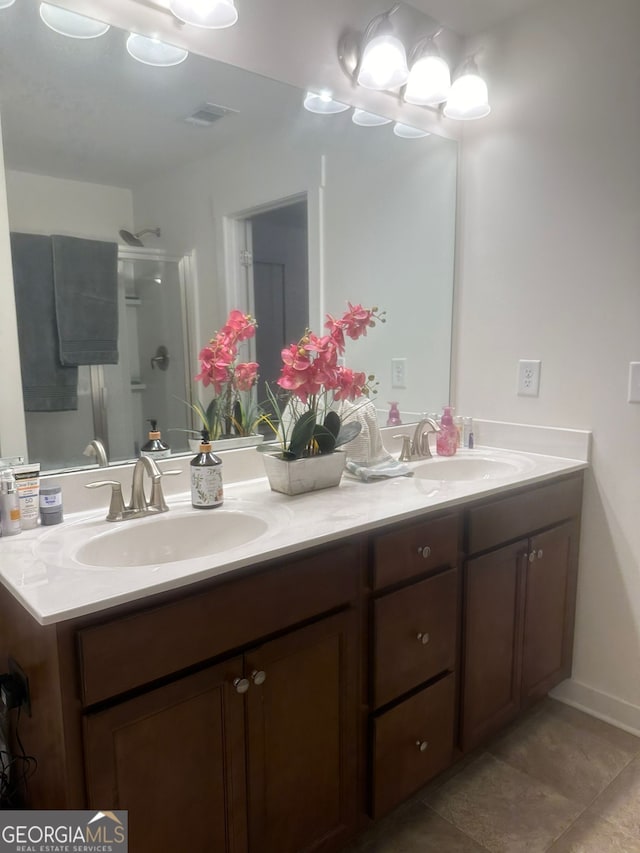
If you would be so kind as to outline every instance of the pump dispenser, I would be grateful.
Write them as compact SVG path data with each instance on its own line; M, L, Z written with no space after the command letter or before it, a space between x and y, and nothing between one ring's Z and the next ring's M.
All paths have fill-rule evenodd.
M160 431L157 428L157 420L153 419L147 419L151 427L148 436L148 440L141 449L141 456L147 456L155 460L167 458L171 455L171 451L169 445L162 440Z
M436 446L437 454L441 456L451 456L455 455L458 444L458 430L454 423L451 406L445 406L443 410L443 414L440 421L440 430L437 434L436 441Z
M208 509L220 506L223 502L222 460L213 454L208 431L204 428L201 433L202 439L198 453L190 463L191 483L192 505L196 508Z
M20 517L19 501L16 484L12 469L7 469L2 472L0 487L0 518L3 537L20 533L22 529Z
M402 424L400 413L398 409L398 402L393 401L389 403L390 407L387 420L387 426L398 426Z

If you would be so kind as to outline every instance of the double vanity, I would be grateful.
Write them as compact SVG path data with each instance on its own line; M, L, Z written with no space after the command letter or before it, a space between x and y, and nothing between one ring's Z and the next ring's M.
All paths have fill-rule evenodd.
M104 521L105 511L75 514L59 527L27 532L0 543L0 654L18 662L30 680L31 717L22 716L20 733L26 749L38 759L38 770L29 783L30 808L128 808L131 849L139 853L183 850L276 853L341 850L370 820L379 818L496 731L570 674L584 461L551 456L477 448L451 458L414 463L414 477L367 484L344 478L340 487L291 499L271 492L261 476L227 485L224 507L208 512L192 510L187 495L168 497L171 512L117 525Z

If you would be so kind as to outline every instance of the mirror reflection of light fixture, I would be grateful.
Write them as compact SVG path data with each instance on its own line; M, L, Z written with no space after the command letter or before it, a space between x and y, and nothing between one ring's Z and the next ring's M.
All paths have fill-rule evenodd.
M188 50L167 44L156 39L140 35L132 32L127 39L126 46L127 50L132 57L143 64L161 67L175 66L183 62L188 57Z
M436 106L447 100L451 86L451 76L448 64L442 57L434 42L435 38L442 32L441 28L437 33L419 41L410 53L410 72L403 99L408 103L424 106Z
M235 7L234 0L170 0L169 7L174 16L186 23L201 27L214 29L230 27L235 24L238 19L238 13Z
M469 58L465 62L452 85L450 95L443 111L445 117L458 120L470 120L482 118L489 114L490 108L488 101L488 94L487 85L483 78L479 75L476 63L473 58Z
M399 8L398 3L388 11L377 16L368 24L363 37L360 55L354 74L358 84L366 88L377 90L391 90L398 89L406 83L409 75L405 48L401 40L393 34L390 18Z
M97 38L103 35L110 29L110 25L83 15L42 1L40 5L40 18L50 29L59 34L78 39L88 39Z
M382 126L391 123L391 119L357 108L355 108L352 117L352 122L357 125L365 127L369 127Z
M0 0L0 9L3 9L8 8L14 4L16 0Z
M349 105L333 100L331 96L328 92L315 93L311 92L307 92L305 96L303 104L304 108L310 112L323 115L329 115L341 113L349 109Z
M393 129L394 134L400 138L409 139L415 139L427 137L430 133L421 129L398 122L396 122Z

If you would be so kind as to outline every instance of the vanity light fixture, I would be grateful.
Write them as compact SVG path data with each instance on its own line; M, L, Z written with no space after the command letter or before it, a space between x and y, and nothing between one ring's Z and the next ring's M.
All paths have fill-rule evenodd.
M235 7L234 0L170 0L169 7L174 16L185 23L205 28L216 29L229 27L235 24L238 19L238 13Z
M398 3L388 11L372 19L364 33L359 59L354 72L354 77L359 85L374 90L397 90L406 83L409 76L405 48L401 40L393 34L393 29L390 18L401 7Z
M398 122L396 122L393 129L394 134L399 137L405 139L415 139L427 137L431 134L424 130Z
M40 5L40 16L42 21L52 30L58 34L77 39L90 39L97 38L103 35L110 29L110 25L83 15L42 1Z
M447 100L451 87L451 76L449 65L442 57L434 42L435 37L441 34L442 28L437 33L420 40L413 49L410 56L410 64L411 68L404 94L404 99L407 103L424 106L436 106Z
M479 75L477 65L474 58L470 57L465 61L452 85L450 94L443 111L447 118L459 120L470 120L482 118L489 114L490 108L488 101L488 94L487 85L483 78Z
M361 109L355 108L352 117L352 122L357 125L365 127L369 127L382 126L391 123L392 119L381 116Z
M178 65L187 59L188 50L168 44L156 39L131 32L127 39L126 47L129 54L135 59L143 64L161 67L168 67Z
M310 112L322 115L330 115L340 113L350 109L349 105L334 100L328 92L314 93L308 91L305 96L303 104L304 108Z

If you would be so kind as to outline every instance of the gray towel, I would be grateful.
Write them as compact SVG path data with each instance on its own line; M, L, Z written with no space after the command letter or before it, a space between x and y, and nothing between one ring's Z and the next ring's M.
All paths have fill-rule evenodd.
M58 335L55 310L51 238L47 236L11 233L11 245L22 378L24 405L25 411L57 411L76 410L78 406L77 389L77 367L62 367L59 360Z
M52 239L53 255L54 284L60 353L60 362L65 365L118 364L117 243L54 235Z

